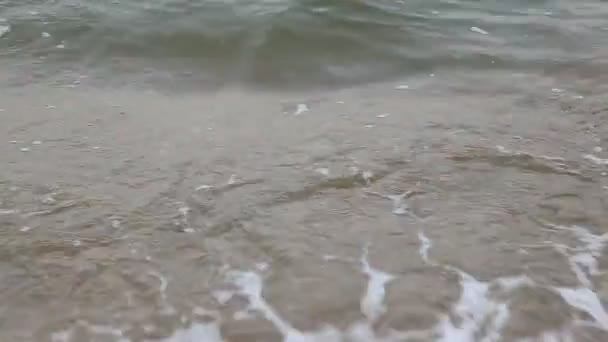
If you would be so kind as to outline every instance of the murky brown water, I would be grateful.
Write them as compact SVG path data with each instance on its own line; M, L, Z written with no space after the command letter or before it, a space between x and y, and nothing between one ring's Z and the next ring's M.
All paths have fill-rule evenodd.
M608 128L607 81L600 66L549 75L489 73L475 77L438 71L434 76L411 79L404 83L379 84L323 93L255 93L231 88L205 94L171 94L140 90L30 86L1 93L0 160L0 341L603 341L608 340L608 283L604 245L608 240Z

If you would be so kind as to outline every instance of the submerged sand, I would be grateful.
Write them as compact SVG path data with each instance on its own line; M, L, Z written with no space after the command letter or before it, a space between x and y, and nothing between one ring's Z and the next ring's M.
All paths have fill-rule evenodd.
M476 76L437 72L432 76L323 92L258 92L235 88L183 93L135 88L106 89L81 83L74 87L36 86L5 88L0 96L0 230L3 246L0 250L0 340L13 341L600 341L608 340L608 282L604 246L608 241L608 112L606 83L591 71L568 70L556 75L493 73Z

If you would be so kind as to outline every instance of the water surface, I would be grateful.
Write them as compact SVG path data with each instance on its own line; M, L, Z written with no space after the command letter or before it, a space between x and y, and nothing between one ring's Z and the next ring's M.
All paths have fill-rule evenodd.
M0 229L0 341L335 342L504 342L608 341L608 279L606 275L608 230L608 67L608 6L600 1L118 1L0 1Z

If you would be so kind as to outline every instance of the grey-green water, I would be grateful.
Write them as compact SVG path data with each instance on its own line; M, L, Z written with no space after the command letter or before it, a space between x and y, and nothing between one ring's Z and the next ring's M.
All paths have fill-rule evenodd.
M0 39L0 57L23 61L22 72L35 78L55 76L68 69L82 71L101 79L148 79L171 78L211 84L230 82L245 82L261 86L330 85L375 81L408 75L432 72L439 68L482 70L512 68L556 68L590 59L608 43L608 7L603 1L523 0L494 1L348 0L119 0L0 0L0 25L11 28ZM38 60L34 66L27 61Z

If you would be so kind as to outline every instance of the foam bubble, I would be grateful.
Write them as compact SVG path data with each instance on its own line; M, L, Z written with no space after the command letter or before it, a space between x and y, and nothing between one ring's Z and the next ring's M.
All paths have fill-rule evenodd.
M405 201L406 193L399 195L388 195L387 198L391 200L393 205L393 208L392 213L396 215L407 215L409 212L409 208L406 202Z
M294 115L300 115L304 113L309 111L309 107L306 104L302 103L300 104L298 104L295 113L294 111Z
M490 33L478 27L473 26L473 27L470 28L471 31L477 33L485 35L487 35Z
M364 179L368 186L370 184L372 179L374 176L373 172L371 171L364 171L362 174L363 179Z
M9 25L0 25L0 38L7 34L11 31L11 26Z
M325 176L329 176L330 174L330 170L327 168L317 168L316 170L315 168L315 172L316 172Z
M233 291L223 290L217 290L219 291L214 291L212 294L215 299L220 305L224 305L228 303L232 298L234 296L234 292Z
M227 182L227 185L233 185L237 183L237 176L234 174L232 174Z
M190 211L190 208L185 206L183 207L178 208L178 210L182 216L186 217Z
M429 249L432 247L432 241L427 237L426 236L423 231L419 231L418 236L419 239L421 243L419 249L419 254L425 263L430 263L429 259L428 254Z

